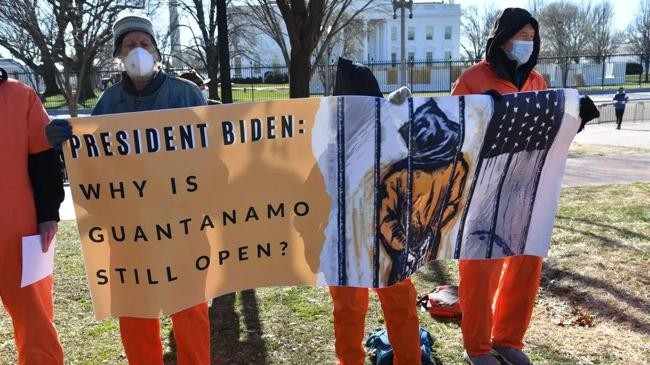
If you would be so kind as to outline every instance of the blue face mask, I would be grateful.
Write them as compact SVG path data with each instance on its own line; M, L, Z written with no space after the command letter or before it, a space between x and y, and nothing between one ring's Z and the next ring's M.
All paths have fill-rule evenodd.
M529 60L534 48L534 41L512 40L513 46L512 50L506 53L507 57L512 60L517 62L518 66L525 64Z

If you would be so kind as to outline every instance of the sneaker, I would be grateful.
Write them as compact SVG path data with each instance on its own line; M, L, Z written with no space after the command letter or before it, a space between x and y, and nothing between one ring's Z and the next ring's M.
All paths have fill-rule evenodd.
M516 348L508 347L493 346L492 354L499 357L501 359L508 365L532 365L532 363L526 354Z
M465 362L471 365L500 365L497 359L491 354L487 354L476 356L470 356L466 351L464 354L464 358Z

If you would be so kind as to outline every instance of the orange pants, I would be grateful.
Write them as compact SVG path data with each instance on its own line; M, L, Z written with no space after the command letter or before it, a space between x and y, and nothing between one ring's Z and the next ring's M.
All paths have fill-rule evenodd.
M472 356L476 356L490 353L493 345L523 349L523 338L530 322L537 292L539 288L542 264L542 259L536 256L522 255L503 259L483 260L460 260L459 267L460 273L459 296L460 304L463 315L461 327L463 335L464 348ZM498 288L498 294L495 302L495 294ZM491 311L494 302L494 313Z
M0 200L2 204L0 211L0 297L6 310L12 319L18 356L19 365L44 364L63 365L63 354L53 322L54 314L52 296L52 285L53 281L51 276L24 288L20 288L22 272L22 236L37 234L36 214L32 198L31 187L6 191L0 186Z
M416 304L416 290L409 278L391 287L376 289L383 311L387 328L389 340L394 350L394 365L421 365L421 353L419 337L419 324ZM368 289L364 288L344 287L329 286L334 308L333 310L335 337L335 349L340 365L365 365L365 352L362 344L364 337L365 318L368 306Z
M210 329L207 303L203 303L171 315L177 351L177 365L210 365ZM160 319L153 319L126 317L120 317L119 321L122 341L128 361L130 365L163 365L163 352L160 334Z

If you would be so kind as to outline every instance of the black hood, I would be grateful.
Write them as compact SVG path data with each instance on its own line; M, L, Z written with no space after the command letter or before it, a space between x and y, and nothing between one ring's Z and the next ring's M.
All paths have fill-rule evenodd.
M519 8L505 8L497 18L488 38L486 48L486 60L500 77L513 83L520 91L525 83L530 73L536 65L538 59L540 48L539 26L537 21L527 10ZM529 24L535 29L535 35L533 40L534 46L531 56L527 63L517 67L517 62L509 59L501 47L520 30L527 24Z
M377 81L369 68L364 65L357 63L353 63L350 59L339 58L337 69L335 86L333 93L334 96L351 95L383 97Z

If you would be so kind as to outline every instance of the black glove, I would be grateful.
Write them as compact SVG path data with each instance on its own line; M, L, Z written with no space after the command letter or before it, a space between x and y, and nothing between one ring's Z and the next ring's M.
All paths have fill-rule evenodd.
M587 96L581 96L579 104L579 115L581 120L581 124L579 130L578 128L578 133L584 129L586 123L596 118L600 117L599 111L591 99Z
M491 90L487 90L481 94L491 96L494 102L497 103L502 101L502 95L497 91L493 89L489 89Z
M68 120L62 119L54 119L46 126L45 131L46 137L51 146L59 146L63 142L71 138L72 136L72 129L70 124Z

